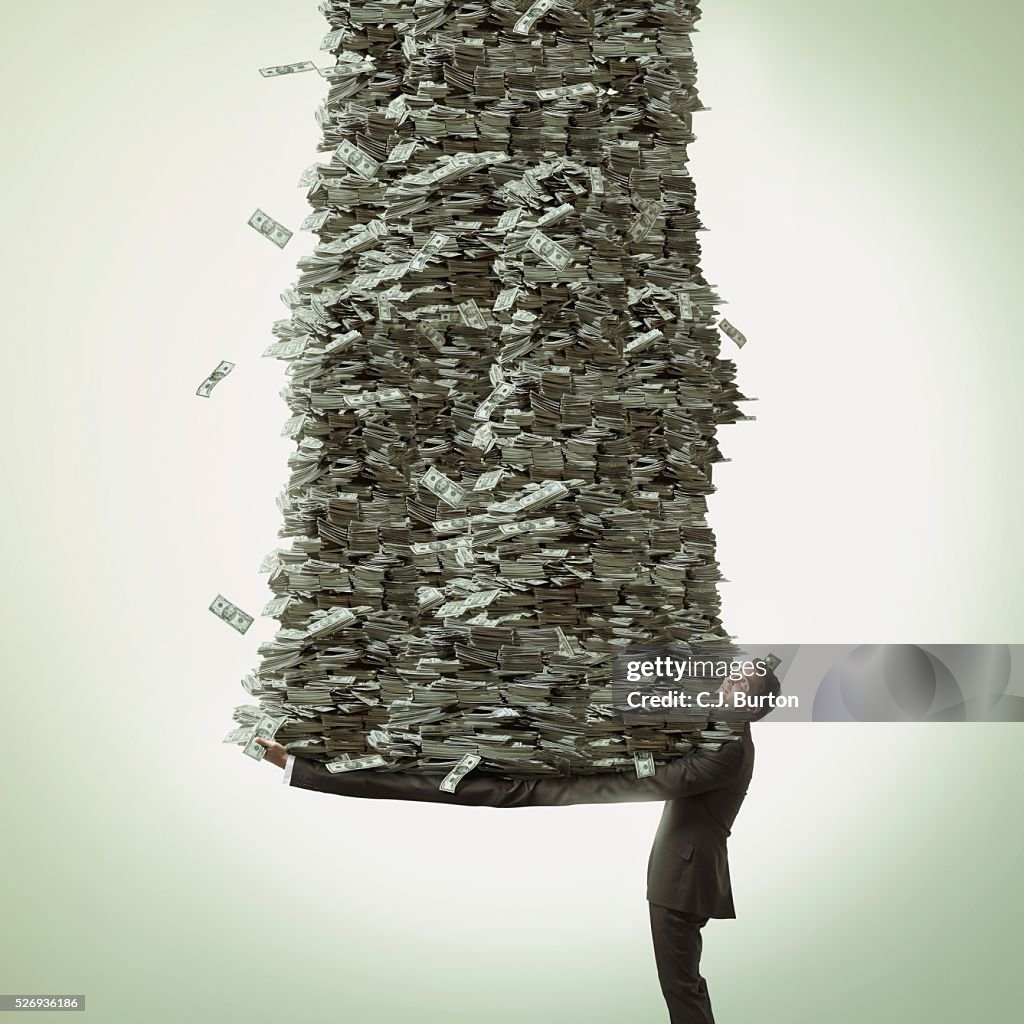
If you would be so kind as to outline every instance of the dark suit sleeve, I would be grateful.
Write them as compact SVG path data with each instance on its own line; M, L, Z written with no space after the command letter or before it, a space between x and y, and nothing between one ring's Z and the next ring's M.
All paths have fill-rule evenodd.
M371 769L333 775L319 762L299 757L295 760L291 781L293 787L361 798L388 799L503 808L668 800L728 787L739 771L743 758L742 743L732 742L715 751L696 748L658 767L653 777L639 780L633 771L546 778L514 779L480 773L473 774L462 780L453 795L438 789L442 777L398 772L382 772Z

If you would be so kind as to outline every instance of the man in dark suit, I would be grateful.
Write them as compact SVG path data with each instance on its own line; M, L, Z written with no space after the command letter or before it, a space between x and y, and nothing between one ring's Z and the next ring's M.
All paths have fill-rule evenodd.
M516 779L481 773L464 778L453 795L439 791L437 776L369 771L330 773L319 761L291 756L280 743L259 740L267 750L266 761L286 769L285 784L310 790L364 798L394 799L504 808L661 800L666 802L648 862L647 893L657 969L672 1024L714 1024L706 983L699 971L702 942L701 929L709 918L735 918L726 846L731 827L746 794L753 770L754 750L748 723L743 726L740 740L729 741L716 750L697 747L658 767L654 776L640 779L632 772ZM772 675L769 682L725 683L720 692L779 692Z

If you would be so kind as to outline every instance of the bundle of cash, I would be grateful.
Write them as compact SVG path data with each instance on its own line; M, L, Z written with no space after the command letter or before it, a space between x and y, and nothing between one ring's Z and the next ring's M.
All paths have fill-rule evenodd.
M691 37L701 13L695 0L646 0L594 9L571 0L436 4L417 0L320 0L329 28L320 47L326 97L318 113L323 158L301 174L312 212L302 223L317 239L282 298L286 310L264 355L283 360L289 478L278 502L281 544L262 563L271 594L262 614L277 620L277 633L258 647L260 663L243 681L247 702L234 713L244 744L264 714L282 723L274 735L293 753L323 761L331 771L432 772L448 793L471 771L521 776L618 771L644 777L695 745L718 746L730 735L705 718L627 725L612 703L610 664L629 645L685 644L696 653L729 641L720 617L715 537L706 519L720 425L744 420L733 362L722 354L723 337L742 347L747 339L717 312L723 301L701 270L697 197L687 163L699 101ZM250 224L282 248L292 232L258 210ZM243 633L252 619L219 597L214 612ZM268 78L313 69L304 63L261 69ZM224 362L200 390L224 376Z

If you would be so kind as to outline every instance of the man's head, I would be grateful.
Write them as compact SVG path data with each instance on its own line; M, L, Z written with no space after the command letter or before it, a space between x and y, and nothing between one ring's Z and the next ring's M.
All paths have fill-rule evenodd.
M764 662L759 661L751 664L748 669L736 677L730 676L718 688L717 693L724 695L724 704L715 716L723 721L756 721L768 715L774 706L774 699L781 693L781 685L772 671Z

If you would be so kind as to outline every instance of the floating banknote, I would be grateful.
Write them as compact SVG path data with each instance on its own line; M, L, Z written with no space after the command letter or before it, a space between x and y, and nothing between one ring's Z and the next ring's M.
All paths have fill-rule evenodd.
M387 164L403 164L407 162L415 152L419 144L416 140L412 140L399 143L391 150L386 161Z
M300 433L304 425L307 415L299 413L289 418L282 427L281 436L288 437L295 437Z
M304 61L281 66L274 66L259 69L260 74L264 77L273 77L310 71L317 70L315 65L309 61Z
M491 490L497 485L504 475L505 471L501 468L494 470L485 472L480 476L474 484L473 491L487 491Z
M323 38L320 45L320 50L332 50L337 48L343 41L349 30L344 28L327 33Z
M627 240L634 242L642 240L648 235L661 214L663 207L662 203L655 201L650 201L644 205L626 233Z
M492 308L495 313L503 312L511 308L514 304L520 290L519 286L511 286L502 290L498 295Z
M633 756L636 774L638 778L647 778L655 775L656 769L653 754L649 751L644 751L640 752L635 752Z
M763 661L770 671L774 672L782 663L782 659L770 652L764 656Z
M468 326L474 329L482 330L487 328L487 323L475 301L471 299L459 304L458 311L463 322Z
M371 180L375 178L380 169L381 164L364 153L351 143L346 140L337 147L335 152L341 162L365 178Z
M510 383L501 383L494 388L490 394L477 408L474 413L474 419L488 420L496 408L500 405L515 392L515 387Z
M222 596L218 594L208 609L243 635L252 624L254 619Z
M741 348L745 345L747 340L745 336L725 319L723 319L719 322L719 326L724 333L734 341L737 347Z
M281 549L275 548L263 557L257 569L259 574L269 572L277 566L281 564Z
M426 267L430 258L440 252L447 242L449 236L439 233L433 233L409 264L410 270L421 271Z
M502 214L497 223L496 227L499 232L504 232L511 231L518 222L523 213L522 208L518 207L509 210Z
M453 794L461 780L480 763L481 757L476 754L465 754L457 765L446 775L439 787L442 792Z
M472 440L472 446L483 450L485 454L491 450L496 443L494 432L493 424L489 422L483 424L475 430Z
M572 256L570 252L541 232L536 230L527 238L527 248L557 270L562 270L572 262Z
M520 34L528 34L535 23L545 14L552 10L556 5L557 0L536 0L523 14L513 27L513 32Z
M221 361L215 369L201 384L197 389L196 394L201 397L209 398L215 385L232 371L235 365L234 363L227 361Z
M434 467L430 467L419 480L420 484L436 496L451 506L458 507L464 503L467 491L448 478Z
M257 209L249 219L248 224L270 240L282 250L291 238L293 233L260 209Z
M375 754L346 760L339 759L325 763L325 768L332 773L348 772L378 767L383 767L387 763L383 757Z

